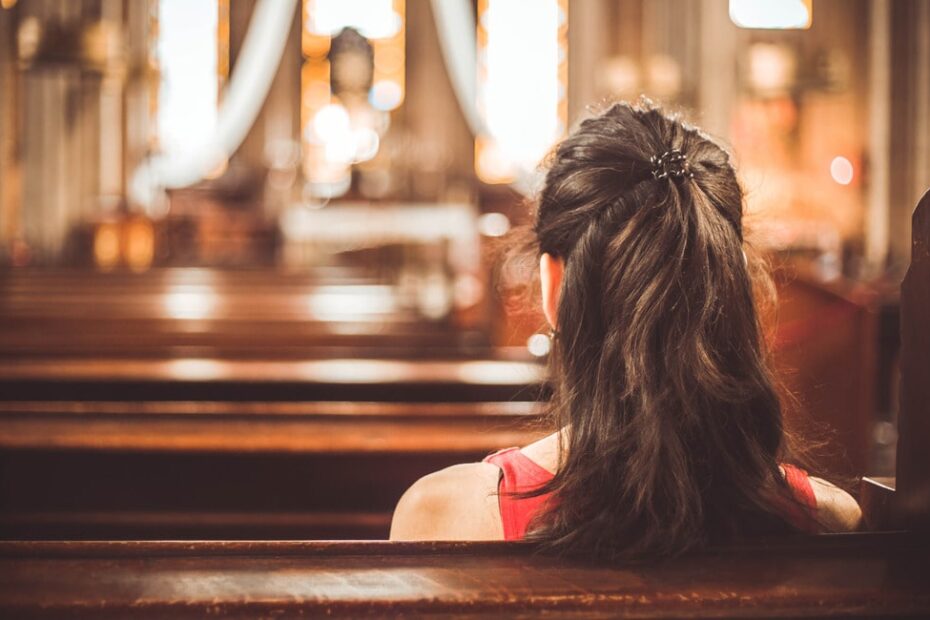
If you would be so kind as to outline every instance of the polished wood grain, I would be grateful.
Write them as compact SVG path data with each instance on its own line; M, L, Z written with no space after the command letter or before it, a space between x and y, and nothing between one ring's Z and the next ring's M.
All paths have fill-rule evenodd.
M231 360L208 358L90 360L60 358L56 359L0 361L0 375L5 380L25 381L30 379L51 377L63 380L146 381L164 381L193 382L197 381L242 382L252 381L365 384L410 383L461 383L469 385L497 384L502 385L521 385L542 380L542 369L538 363L488 359L467 361L434 359L427 362L392 359L256 360Z
M514 445L526 445L545 433L540 424L542 404L531 402L469 403L293 402L72 402L0 402L0 450L60 450L121 451L328 454L421 454L472 455Z
M17 358L39 356L150 356L293 357L384 356L411 358L427 356L486 356L491 349L484 330L473 320L451 315L429 320L418 311L416 294L343 272L289 273L275 270L157 269L143 273L72 270L16 269L0 273L0 356Z
M7 617L149 617L156 618L321 616L512 617L534 616L583 618L628 617L748 618L925 617L930 611L930 545L906 535L872 534L772 540L710 550L663 562L606 566L537 556L530 546L512 543L319 543L216 542L0 543L0 613Z
M531 361L525 349L492 350L477 323L424 320L403 303L366 304L366 300L388 300L386 287L347 272L322 273L163 269L140 274L124 272L94 273L72 270L23 270L0 274L0 394L4 399L120 400L124 401L185 400L284 401L291 400L470 401L544 398L542 367ZM794 431L826 427L831 452L823 458L829 469L857 476L869 472L872 419L876 410L877 378L880 347L876 309L882 301L874 288L839 280L825 282L803 269L780 281L779 325L772 338L781 378L796 398L787 418Z
M345 400L417 401L422 402L535 400L540 397L546 369L538 362L495 359L449 360L357 359L255 360L204 358L152 359L117 359L43 358L34 359L0 360L0 394L3 400L122 400L126 401L169 400L234 400L257 401Z
M502 447L526 445L547 432L541 416L542 404L530 401L463 403L160 401L0 401L0 538L214 539L219 538L345 538L374 539L387 537L392 509L406 488L421 476L456 463L474 461Z

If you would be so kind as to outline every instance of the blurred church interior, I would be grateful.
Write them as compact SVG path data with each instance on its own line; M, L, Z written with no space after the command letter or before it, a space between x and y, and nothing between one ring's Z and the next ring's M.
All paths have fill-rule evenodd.
M923 0L462 0L0 0L0 536L8 538L385 538L392 508L403 489L429 471L539 437L549 339L544 319L526 295L528 274L501 261L511 230L528 222L545 155L572 127L610 101L649 97L707 129L731 147L748 197L746 222L752 244L770 259L778 289L778 307L766 315L766 330L785 390L789 425L824 440L822 463L843 475L893 477L898 409L898 287L910 258L910 212L930 183L930 2Z

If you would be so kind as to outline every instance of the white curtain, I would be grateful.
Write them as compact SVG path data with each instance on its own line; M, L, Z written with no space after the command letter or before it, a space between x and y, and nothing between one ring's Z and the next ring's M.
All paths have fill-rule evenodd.
M129 188L131 201L149 210L157 202L165 189L185 187L197 183L239 148L256 118L266 98L281 59L291 26L298 0L258 0L236 64L228 82L218 111L215 130L207 141L182 153L155 156L144 161L135 171Z

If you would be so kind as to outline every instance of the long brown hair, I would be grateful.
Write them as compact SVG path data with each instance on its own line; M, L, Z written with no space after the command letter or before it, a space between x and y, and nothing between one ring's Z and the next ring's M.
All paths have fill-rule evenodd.
M742 232L743 195L727 152L705 134L648 104L618 104L583 122L555 151L537 204L534 228L536 250L565 260L551 364L555 423L566 432L558 472L551 482L530 495L553 492L553 501L534 523L531 536L552 551L606 558L670 555L705 544L761 532L791 529L774 507L790 497L778 466L787 456L781 404L766 356ZM681 153L672 174L657 178L655 155Z

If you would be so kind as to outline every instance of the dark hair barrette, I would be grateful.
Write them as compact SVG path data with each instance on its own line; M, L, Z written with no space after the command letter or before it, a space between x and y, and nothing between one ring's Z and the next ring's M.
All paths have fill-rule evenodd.
M693 178L693 174L688 164L686 156L677 149L673 149L665 152L660 155L654 155L649 159L653 166L652 173L653 177L659 180L671 177L679 178L684 177Z

